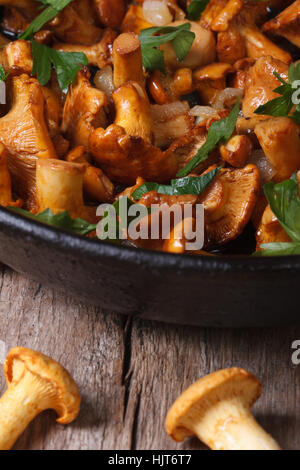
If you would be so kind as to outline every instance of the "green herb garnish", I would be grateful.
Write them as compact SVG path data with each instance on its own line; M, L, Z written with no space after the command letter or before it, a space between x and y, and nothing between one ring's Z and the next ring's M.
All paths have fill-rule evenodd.
M204 11L207 5L209 4L210 0L192 0L190 4L187 7L187 16L189 20L192 20L197 21L201 19L202 14Z
M11 72L5 73L5 71L1 65L0 66L0 81L5 81L9 75L10 73Z
M281 96L270 101L258 107L255 112L256 114L265 115L269 115L275 117L283 116L288 117L293 120L298 124L300 124L300 104L296 104L296 108L292 115L290 113L295 104L293 101L293 96L300 95L300 63L296 64L294 63L290 65L288 74L289 82L285 82L276 71L274 74L282 84L282 85L273 90L273 91Z
M39 43L35 41L32 41L33 69L33 75L36 75L41 85L44 86L50 81L52 64L56 71L60 87L65 92L67 92L69 86L74 80L81 67L88 64L88 59L84 53L61 52Z
M186 177L172 180L170 185L163 185L156 183L146 183L137 188L132 195L134 200L140 200L142 196L153 190L160 194L169 195L184 195L188 194L193 195L198 195L202 193L212 182L215 178L219 172L221 168L217 168L205 174L198 177Z
M179 61L183 61L192 47L196 35L190 31L191 25L190 23L186 23L176 27L153 27L141 31L139 38L141 45L143 60L143 65L147 71L158 70L165 73L166 69L165 68L164 55L163 51L159 49L161 45L168 43L173 45L176 55Z
M300 254L300 205L299 188L296 175L294 173L290 179L278 184L271 182L265 184L264 188L265 194L271 209L281 225L292 240L292 242L282 243L271 243L261 245L262 250L254 254L257 256L280 256L294 254L292 255Z
M112 207L114 208L115 212L116 219L114 220L115 224L115 232L111 239L107 234L109 225L112 224L112 216L108 209L104 214L103 218L100 223L101 230L100 231L102 235L101 239L107 240L116 243L120 243L122 239L122 235L123 229L127 229L131 219L126 222L128 222L125 226L123 221L120 218L120 204L123 199L126 203L127 207L127 213L130 206L135 204L128 198L124 196L122 196L113 203Z
M197 153L193 158L177 175L178 177L182 177L186 176L201 163L207 159L209 155L219 143L226 143L232 135L234 131L239 113L240 108L238 100L228 117L215 122L210 126L205 144L201 147Z
M19 39L31 39L35 33L41 30L44 25L56 17L67 5L74 0L38 0L42 3L47 7L42 12L39 16L34 19L25 32L20 35Z
M61 88L66 93L69 86L74 80L78 72L83 65L88 65L88 59L84 53L61 52L39 43L32 39L35 33L37 33L46 23L50 21L61 12L64 8L70 4L73 0L38 0L46 7L38 17L34 19L25 32L18 39L29 39L32 43L33 67L32 75L36 75L41 85L44 86L50 81L52 64L57 72L58 81Z
M97 226L79 218L75 219L72 219L67 211L54 215L52 211L48 209L43 212L39 214L35 215L28 211L19 208L11 207L7 207L12 211L23 216L51 226L69 231L78 235L84 236L90 233L95 230Z

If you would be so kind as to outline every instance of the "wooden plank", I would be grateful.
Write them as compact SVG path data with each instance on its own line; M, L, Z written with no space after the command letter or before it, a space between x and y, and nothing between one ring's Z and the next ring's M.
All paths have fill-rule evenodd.
M290 327L265 330L215 330L167 325L123 317L112 313L104 313L98 308L86 305L66 295L44 287L6 268L2 268L0 279L0 363L9 348L19 345L39 350L64 364L74 377L80 388L83 400L80 416L75 423L65 427L56 424L54 412L45 412L34 421L16 444L16 449L193 449L205 448L194 438L182 444L173 443L164 433L164 421L168 408L181 391L203 375L224 367L240 366L251 371L263 381L264 394L255 407L255 413L259 420L286 449L299 449L298 436L300 428L300 367L293 366L291 359L291 343L300 337L300 327ZM3 374L0 374L0 393L5 390Z

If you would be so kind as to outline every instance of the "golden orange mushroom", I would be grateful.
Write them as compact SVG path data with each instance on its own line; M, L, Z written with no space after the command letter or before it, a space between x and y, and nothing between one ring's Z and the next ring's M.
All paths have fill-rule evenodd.
M279 182L289 178L293 172L300 168L300 127L293 121L286 117L278 117L265 120L258 123L255 128L254 131L257 137L266 157L274 170L273 180Z
M0 450L9 450L34 418L42 412L48 409L54 409L58 415L57 423L68 424L75 420L80 410L80 394L77 386L71 376L60 364L38 352L25 348L17 347L8 352L4 366L4 372L8 388L0 400Z
M63 116L61 130L64 135L71 143L72 147L83 146L87 149L89 148L89 138L92 131L96 128L101 126L105 126L106 121L104 108L107 104L107 98L104 92L92 87L89 80L89 72L79 71L75 84L71 86L66 99L63 111Z
M206 247L222 245L237 238L242 232L250 220L258 198L260 187L260 177L258 168L254 165L249 164L245 167L240 169L230 169L232 168L221 169L215 180L209 189L208 193L199 196L199 202L203 203L205 208L207 198L211 206L212 202L211 192L214 191L214 185L221 185L222 188L220 204L220 193L218 188L218 197L213 199L213 206L206 210L205 229L206 227Z
M27 75L23 74L12 78L12 94L13 98L11 110L0 119L0 140L5 146L8 152L8 168L12 176L13 184L18 188L18 192L25 202L30 205L34 199L35 191L35 182L36 164L37 160L42 159L57 158L57 154L50 136L45 117L45 101L41 85L39 84L37 80Z
M134 81L143 85L144 85L145 80L143 72L141 47L137 34L130 32L132 33L124 33L118 36L113 45L114 80L114 86L117 88L125 84L129 81Z
M37 162L36 175L36 203L35 212L40 213L49 208L55 214L67 211L73 219L81 218L90 222L94 223L96 219L95 214L95 207L85 206L83 199L83 181L85 170L84 165L57 160L49 159L51 160L40 160Z
M261 250L261 245L270 243L291 242L291 239L285 231L272 211L268 204L264 211L259 225L256 234L257 250Z
M112 201L114 192L114 186L113 184L100 168L97 168L89 163L86 150L84 146L79 146L70 151L66 157L66 161L79 164L84 165L85 170L83 178L83 187L86 194L91 200L101 202L108 202Z
M53 47L57 50L64 52L80 52L85 54L88 60L90 65L93 65L102 69L107 66L112 64L112 45L117 35L115 31L107 29L103 33L99 41L91 45L86 45L70 43L61 42L55 43Z
M289 6L275 17L263 25L262 30L267 33L282 36L284 37L297 46L300 47L300 0L296 0Z
M193 76L194 83L197 90L201 98L201 102L205 105L209 105L213 104L219 92L226 88L226 79L228 74L233 72L233 69L231 65L225 63L217 62L198 69L194 71Z
M253 151L253 146L252 142L248 136L244 135L235 135L228 140L228 142L220 146L220 152L222 159L234 167L241 168L245 166L248 160L251 156Z
M3 144L0 144L0 205L5 207L9 206L22 207L22 200L13 201L12 192L11 178L9 172L7 168L7 152Z
M262 387L258 379L248 372L240 368L232 368L218 371L204 377L189 387L174 403L168 413L166 420L166 432L175 442L182 442L186 437L196 436L205 444L213 450L280 450L279 444L257 423L250 410L262 393Z
M120 26L125 15L126 9L126 0L93 0L95 5L97 14L102 25L114 29L119 29Z

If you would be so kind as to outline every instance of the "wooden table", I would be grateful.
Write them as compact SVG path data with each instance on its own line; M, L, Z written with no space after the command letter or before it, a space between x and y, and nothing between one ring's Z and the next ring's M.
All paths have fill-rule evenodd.
M166 436L164 429L164 421L168 408L183 389L200 377L217 369L235 366L246 368L260 378L265 392L253 410L263 426L270 431L285 449L299 449L300 433L300 366L296 367L291 363L291 343L300 337L300 327L254 330L217 330L172 326L123 317L113 313L106 313L95 307L86 305L62 293L44 287L2 266L0 302L0 363L9 348L19 345L39 350L62 363L72 373L80 388L83 400L81 412L75 423L65 427L56 424L54 412L45 412L35 420L16 444L16 449L102 449L109 450L132 449L203 449L195 438L177 445ZM0 372L0 393L5 390L4 375Z

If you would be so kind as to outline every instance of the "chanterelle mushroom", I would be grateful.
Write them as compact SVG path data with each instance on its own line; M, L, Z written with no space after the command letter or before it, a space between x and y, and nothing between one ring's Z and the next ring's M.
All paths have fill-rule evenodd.
M38 5L36 1L34 0L0 0L0 6L4 5L6 6L19 8L22 12L26 13L26 16L30 18L35 14L38 12Z
M45 118L45 101L41 86L36 79L32 78L24 74L13 78L13 101L11 109L4 117L0 118L0 140L5 146L8 152L8 167L12 177L13 184L18 187L18 192L23 199L33 199L35 192L35 181L36 161L39 159L58 158L55 149L50 137Z
M72 147L83 146L88 149L89 145L88 143L91 132L96 128L105 125L105 117L104 108L107 104L107 98L103 92L91 86L89 79L89 72L79 71L77 78L76 83L70 87L64 107L63 114L63 118L61 128L62 132L71 143Z
M93 65L102 68L112 64L112 51L111 51L113 42L117 34L114 30L106 29L103 34L99 42L91 45L86 45L59 43L54 44L54 49L64 52L80 52L85 54L88 60L90 65Z
M175 402L169 411L166 421L166 431L171 438L178 442L182 441L186 438L195 435L204 443L213 450L281 450L273 438L264 431L254 418L250 411L252 406L261 395L262 387L258 379L245 370L238 368L232 368L219 371L204 377L188 388Z
M61 424L67 424L76 419L80 409L80 394L77 386L70 375L60 364L38 352L26 348L16 347L9 352L4 365L4 372L8 388L0 400L0 450L9 450L31 421L41 412L48 409L54 409L59 417L56 421Z
M53 31L54 35L60 40L69 43L78 44L91 45L99 41L102 33L100 28L92 24L87 25L80 13L76 8L76 2L72 2L65 8L50 22L48 24L49 29Z
M272 34L279 35L284 37L293 43L300 48L300 30L299 32L300 24L300 0L296 0L294 3L284 10L276 17L267 22L263 27L263 31Z
M22 200L19 200L14 203L12 195L11 178L9 172L7 168L7 153L5 148L3 144L0 144L0 205L5 207L9 206L13 206L20 207L22 204Z
M103 25L114 29L118 29L122 21L125 14L126 8L126 0L94 0L94 5L95 3L97 13L100 21Z
M268 204L263 213L257 232L256 231L257 250L260 250L261 245L270 243L291 242L291 239L285 231L272 211Z
M51 209L54 215L68 210L71 217L75 219L80 218L92 222L96 220L94 207L84 205L83 196L83 182L85 170L85 165L62 161L49 159L50 160L40 160L37 162L36 177L36 213L45 211L47 209Z
M286 117L276 117L261 122L257 124L254 131L265 154L267 159L274 169L274 174L273 179L276 181L282 181L290 177L292 173L300 168L300 127L293 121Z
M252 117L256 109L260 106L273 99L278 97L278 94L274 93L274 89L280 85L280 81L275 77L274 72L279 73L283 80L287 81L288 77L288 65L281 61L274 59L270 56L259 58L256 62L248 71L245 86L245 93L242 110L245 117Z
M258 198L259 190L260 176L258 168L254 165L250 164L241 169L236 169L226 168L221 170L212 185L199 197L200 201L204 205L206 216L205 223L207 246L222 245L237 238L243 231L250 219ZM212 194L215 194L216 186L221 188L221 201L215 206L211 207Z

